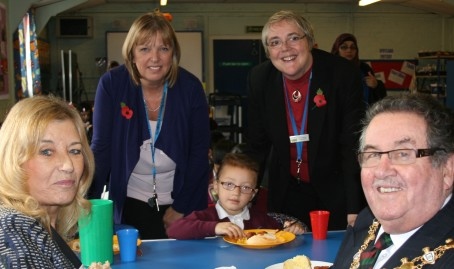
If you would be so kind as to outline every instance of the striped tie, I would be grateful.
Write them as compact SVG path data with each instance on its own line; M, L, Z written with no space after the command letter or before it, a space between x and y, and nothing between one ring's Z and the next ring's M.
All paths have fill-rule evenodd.
M359 269L372 269L378 257L381 250L385 249L393 244L389 234L384 232L379 238L373 247L367 251L363 252L360 257L360 264Z

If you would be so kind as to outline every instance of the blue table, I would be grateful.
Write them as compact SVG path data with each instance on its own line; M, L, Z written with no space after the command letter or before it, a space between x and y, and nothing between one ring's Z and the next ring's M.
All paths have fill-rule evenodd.
M327 240L313 240L311 233L297 236L295 240L289 243L272 248L266 249L248 249L227 243L220 237L197 240L175 240L171 239L161 240L143 240L141 247L143 255L138 257L136 261L132 263L121 263L119 259L119 255L115 255L114 263L111 269L126 269L130 268L139 269L143 268L170 269L212 269L223 266L236 266L237 269L262 269L274 264L282 262L297 255L303 254L314 260L333 262L344 235L344 231L334 231L328 233Z

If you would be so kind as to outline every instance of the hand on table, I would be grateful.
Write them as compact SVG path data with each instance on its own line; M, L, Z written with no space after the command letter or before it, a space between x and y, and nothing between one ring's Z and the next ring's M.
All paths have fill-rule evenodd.
M296 235L300 235L306 232L306 228L299 222L293 223L292 225L292 221L285 221L283 226L288 228L283 229L285 230L283 231L290 232Z
M246 236L243 230L237 225L231 222L219 222L215 227L215 234L218 235L226 235L232 238L241 238Z

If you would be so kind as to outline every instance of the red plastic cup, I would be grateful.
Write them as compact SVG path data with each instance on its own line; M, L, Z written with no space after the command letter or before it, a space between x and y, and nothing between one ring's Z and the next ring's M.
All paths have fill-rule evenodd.
M310 214L311 223L312 229L313 239L318 240L325 240L327 237L328 224L330 212L328 211L321 210L317 210L315 211L311 211Z

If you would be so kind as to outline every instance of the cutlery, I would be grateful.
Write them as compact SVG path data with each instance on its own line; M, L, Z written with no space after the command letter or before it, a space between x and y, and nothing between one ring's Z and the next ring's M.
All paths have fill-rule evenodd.
M276 230L276 233L280 232L289 227L293 225L299 221L297 220L295 220L293 221L288 224L284 226L280 229Z

